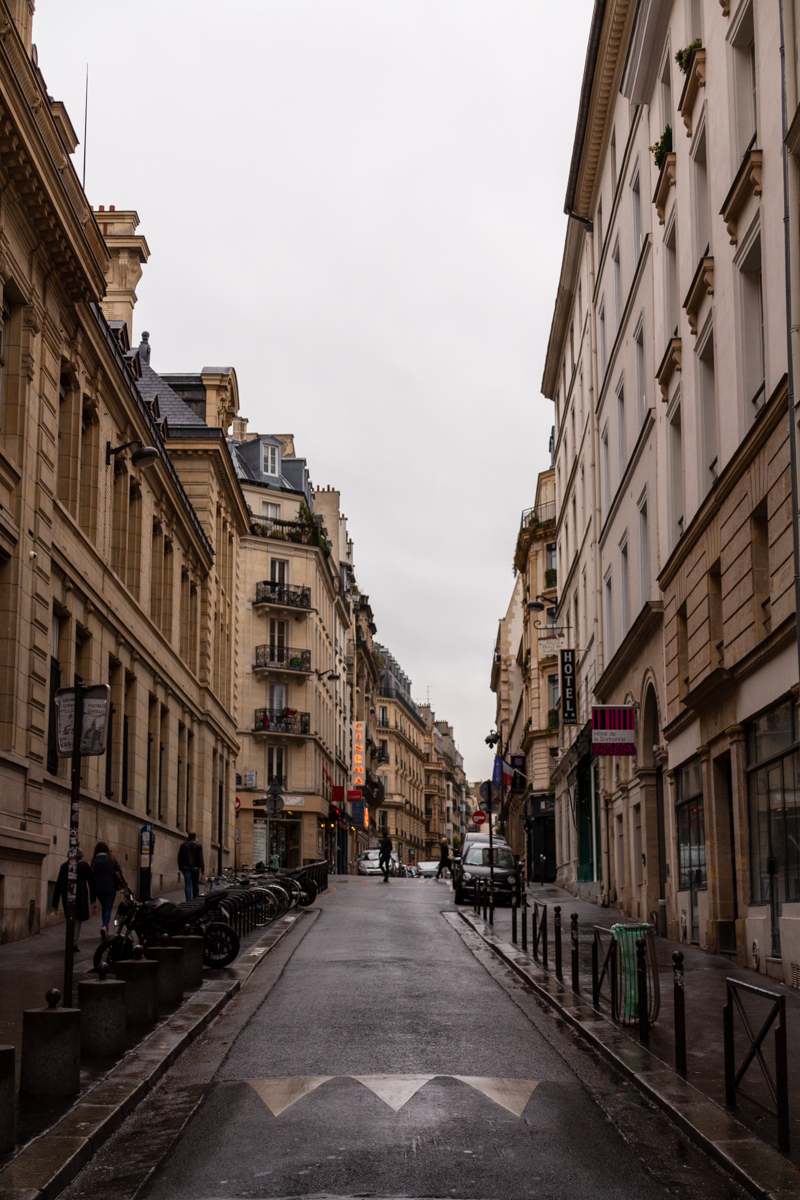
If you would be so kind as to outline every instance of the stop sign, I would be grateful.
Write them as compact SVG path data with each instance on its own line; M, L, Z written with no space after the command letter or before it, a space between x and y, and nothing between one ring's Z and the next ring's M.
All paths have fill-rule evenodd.
M478 811L472 814L472 819L473 823L478 826L482 825L486 820L486 815L483 811Z

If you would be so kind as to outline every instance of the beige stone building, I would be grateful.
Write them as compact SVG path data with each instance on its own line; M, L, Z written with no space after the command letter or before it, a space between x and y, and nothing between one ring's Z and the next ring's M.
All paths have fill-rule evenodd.
M198 831L210 866L233 860L233 775L238 746L232 712L236 626L232 616L237 542L246 514L224 445L224 422L210 421L192 447L193 463L146 386L141 355L129 346L135 286L148 253L134 214L92 213L70 160L77 141L63 106L52 101L31 52L31 5L20 0L1 8L10 21L0 67L3 202L0 208L0 278L2 282L2 407L0 419L0 941L25 937L49 922L48 899L67 850L69 763L56 757L53 698L56 689L80 676L86 683L109 683L113 707L108 752L83 762L80 836L85 848L102 838L112 845L133 887L138 885L139 833L145 822L155 826L154 889L176 886L176 851L190 825ZM139 468L134 449L141 444L157 448L155 465Z
M779 9L750 1L635 4L620 0L596 7L567 195L568 229L542 390L555 403L559 620L576 628L580 720L573 733L561 729L561 755L555 776L560 880L581 893L645 919L664 901L670 933L790 979L780 936L799 899L800 866L794 840L798 678L792 549L790 449L787 434L787 356ZM591 704L632 707L636 717L634 757L592 758ZM797 106L797 33L793 3L786 3L789 123ZM797 163L790 162L792 247L798 271Z
M327 857L333 869L347 869L349 834L346 799L351 763L349 682L346 668L347 636L351 623L351 607L341 580L339 553L347 553L347 538L339 528L338 493L328 512L329 529L314 513L315 497L306 461L295 453L293 436L249 434L244 419L236 422L231 448L250 515L250 531L241 541L238 604L241 628L240 691L237 708L242 749L238 764L240 809L238 818L240 863L251 866L276 856L281 868L292 869ZM283 789L285 807L281 817L268 823L260 802L274 778ZM330 811L336 797L337 813Z
M353 865L358 854L377 841L378 811L385 797L383 776L388 760L388 752L382 751L378 726L378 694L381 677L374 644L374 635L377 631L368 595L360 593L354 581L350 595L353 617L348 639L347 665L354 731L359 724L364 748L364 762L359 764L355 759L357 741L354 734L354 760L351 780L353 789L361 791L366 810L363 827L357 821L356 843L353 848Z
M378 809L378 834L388 833L402 862L409 863L421 861L426 851L425 798L425 722L411 696L411 683L391 653L377 642L375 648L380 660L381 683L378 692L378 726L377 731L382 762L383 805Z

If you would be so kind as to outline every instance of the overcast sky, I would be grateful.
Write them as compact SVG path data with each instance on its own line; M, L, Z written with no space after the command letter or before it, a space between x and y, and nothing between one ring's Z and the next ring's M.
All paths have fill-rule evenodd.
M451 721L470 778L485 777L492 762L483 740L494 724L494 697L489 689L493 642L513 586L512 559L521 510L533 503L537 473L548 466L552 407L539 390L565 231L563 206L591 8L590 0L219 0L38 0L33 35L50 93L65 102L83 142L84 78L90 64L86 189L91 204L136 209L152 254L138 290L133 337L149 329L156 371L196 371L208 364L235 366L243 413L257 432L291 432L316 485L338 487L355 546L358 586L370 596L379 633L412 680L415 699L430 697L438 716Z

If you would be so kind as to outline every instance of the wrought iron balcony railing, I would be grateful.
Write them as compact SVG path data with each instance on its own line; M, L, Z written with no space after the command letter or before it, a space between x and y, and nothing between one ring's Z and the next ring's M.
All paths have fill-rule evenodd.
M266 668L311 673L311 652L307 649L300 649L268 644L256 646L254 668Z
M310 734L310 713L302 712L289 708L260 708L255 711L253 732L287 733L294 734Z
M301 609L310 609L311 605L310 590L309 586L289 585L269 580L256 583L256 604L272 604Z
M250 533L256 536L268 537L295 543L317 546L324 542L324 536L317 524L281 520L276 518L251 515L250 520Z
M541 504L536 507L524 510L521 519L521 528L526 528L530 526L541 524L554 521L556 517L556 506L555 501L549 501Z

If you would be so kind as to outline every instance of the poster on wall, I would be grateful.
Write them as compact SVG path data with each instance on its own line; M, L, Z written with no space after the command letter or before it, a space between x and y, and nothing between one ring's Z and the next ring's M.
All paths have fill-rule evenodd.
M592 711L592 754L596 756L633 756L635 752L635 709L630 704L616 706L593 706Z

